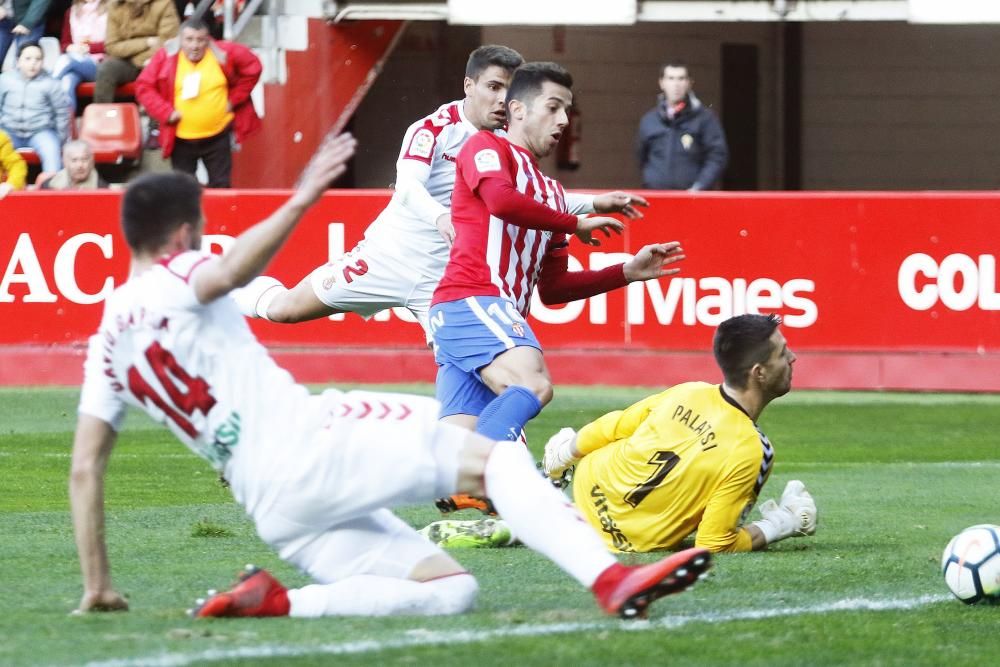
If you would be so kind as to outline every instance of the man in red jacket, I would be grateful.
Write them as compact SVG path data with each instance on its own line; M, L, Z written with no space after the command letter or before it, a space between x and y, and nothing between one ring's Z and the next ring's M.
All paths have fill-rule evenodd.
M260 128L261 122L254 109L249 95L260 77L262 67L260 61L246 46L237 43L211 40L208 26L201 20L189 20L182 23L178 38L167 42L153 56L136 81L136 97L151 117L160 123L160 144L164 158L170 158L174 170L194 174L200 158L208 172L208 188L230 188L233 138L237 144Z

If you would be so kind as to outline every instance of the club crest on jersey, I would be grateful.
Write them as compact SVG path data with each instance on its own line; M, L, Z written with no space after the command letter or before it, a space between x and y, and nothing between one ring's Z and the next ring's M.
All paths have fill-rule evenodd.
M434 141L434 135L430 130L424 129L420 129L414 135L410 145L409 154L418 157L429 158L433 149Z
M476 167L479 172L483 172L500 171L501 167L499 156L495 150L491 149L482 149L476 153L474 159Z
M513 322L511 326L514 333L519 337L524 337L525 333L524 327L518 322Z

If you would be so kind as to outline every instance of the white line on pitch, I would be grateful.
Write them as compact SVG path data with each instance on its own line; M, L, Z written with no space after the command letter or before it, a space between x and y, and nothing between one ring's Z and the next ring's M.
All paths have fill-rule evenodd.
M281 645L265 645L226 649L211 649L195 653L165 653L138 658L126 658L88 662L84 667L183 667L194 663L244 659L299 657L317 655L340 655L373 653L385 650L435 645L470 644L512 637L529 637L609 630L636 632L679 628L692 623L716 623L852 611L875 611L908 610L953 599L943 595L925 595L915 598L899 600L852 598L811 606L765 609L750 609L731 612L665 616L651 621L619 621L611 620L589 623L568 623L518 626L511 628L478 631L413 629L405 632L403 637L385 640L363 640L307 646Z

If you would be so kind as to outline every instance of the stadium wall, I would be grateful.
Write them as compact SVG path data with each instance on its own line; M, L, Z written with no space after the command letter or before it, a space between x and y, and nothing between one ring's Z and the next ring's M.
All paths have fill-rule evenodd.
M464 58L479 43L506 43L533 60L557 60L572 71L583 121L580 169L557 173L568 187L637 187L640 181L632 151L639 117L655 103L658 68L665 59L680 58L691 64L697 95L723 114L722 51L725 44L749 45L758 48L757 171L759 190L779 189L785 181L784 150L783 29L779 22L705 23L641 23L630 27L492 26L479 29L428 22L412 22L360 108L353 127L364 149L356 159L356 186L385 187L394 180L394 166L404 128L442 103L460 97ZM913 25L901 22L819 21L802 23L801 85L801 188L808 190L951 190L994 189L1000 184L1000 154L991 138L1000 135L1000 79L993 74L1000 68L1000 25ZM555 174L551 159L542 168Z
M531 322L544 346L556 383L662 385L695 378L715 380L717 376L709 351L715 325L739 312L777 312L784 316L786 337L800 358L795 370L797 387L971 391L1000 391L1000 295L996 264L998 193L701 194L650 193L652 204L646 217L598 249L571 244L571 268L598 268L618 262L647 243L680 239L688 256L681 275L558 307L533 304ZM103 298L128 275L127 254L117 228L118 192L54 193L14 193L3 202L4 219L30 221L30 225L0 227L0 384L76 384L86 337L98 326ZM292 326L253 322L256 333L299 380L307 382L358 381L404 382L433 380L435 369L421 332L406 310L394 309L365 322L354 314ZM388 191L329 192L308 216L267 272L291 285L316 266L352 247L387 200ZM206 197L206 248L221 252L241 230L270 213L287 193L272 191L210 191ZM360 267L330 269L332 279L351 280Z

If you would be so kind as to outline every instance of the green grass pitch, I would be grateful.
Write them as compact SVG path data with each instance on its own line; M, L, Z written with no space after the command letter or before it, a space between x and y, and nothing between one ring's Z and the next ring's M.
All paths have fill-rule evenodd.
M286 665L369 664L500 665L908 665L993 664L1000 649L1000 606L966 606L951 598L939 574L939 558L947 539L971 523L1000 523L1000 396L793 392L767 409L760 424L776 446L776 466L762 498L778 495L788 479L801 478L818 500L820 527L816 537L782 542L766 553L718 556L712 576L687 593L657 602L648 621L626 623L601 615L588 594L549 562L526 549L457 551L455 555L477 575L482 588L476 612L451 618L188 620L183 611L207 588L225 588L244 562L269 567L289 585L307 581L268 550L205 464L139 414L131 415L112 459L107 481L108 541L116 587L130 598L131 612L70 617L82 591L65 492L77 391L62 389L0 389L0 579L4 596L0 624L0 665L104 665L275 664ZM648 394L644 389L559 388L556 399L529 427L529 439L537 457L547 436L563 425L578 425ZM404 507L399 514L417 527L437 518L433 508ZM428 386L406 388L426 394Z

